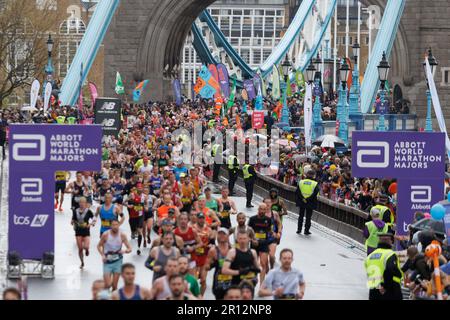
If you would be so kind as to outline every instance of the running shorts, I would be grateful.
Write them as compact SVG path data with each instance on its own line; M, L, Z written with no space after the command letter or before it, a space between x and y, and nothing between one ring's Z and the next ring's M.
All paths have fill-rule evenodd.
M63 194L66 187L66 181L56 181L55 186L55 193L59 193L60 190Z
M129 218L130 227L132 232L136 231L138 229L143 228L144 224L144 216L139 216L141 217L133 218Z

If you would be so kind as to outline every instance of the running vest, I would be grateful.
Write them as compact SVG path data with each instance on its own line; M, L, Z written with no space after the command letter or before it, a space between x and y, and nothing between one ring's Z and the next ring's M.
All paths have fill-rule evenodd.
M219 211L218 210L218 204L216 199L211 198L211 199L206 201L206 207L214 211L215 212Z
M304 179L299 182L299 188L302 195L305 199L309 199L314 192L314 191L317 185L317 182L313 180L309 179Z
M145 199L143 194L139 195L134 193L131 199L130 203L134 206L129 210L130 218L138 218L144 215L144 209Z
M375 289L379 287L384 281L384 274L387 260L393 255L395 255L394 251L390 249L378 248L367 257L365 261L365 267L368 280L367 285L369 289ZM393 281L400 284L401 282L401 278L393 277ZM399 263L398 255L397 257L396 255L397 263Z
M183 205L190 204L192 203L192 199L194 192L194 187L190 185L186 186L185 184L182 184L181 189L181 196L182 194L181 200L183 204Z
M152 175L150 178L150 180L151 192L154 193L155 191L159 191L162 185L162 179L160 175L156 176L156 177Z
M197 256L203 256L207 254L208 253L209 237L209 231L208 233L209 228L205 226L200 230L197 225L197 233L201 240L202 244L202 246L198 248L194 251L194 254Z
M213 222L212 218L210 217L208 213L209 213L209 208L206 207L201 210L202 214L203 213L205 217L205 221L208 226L211 226Z
M388 230L388 225L386 224L385 223L382 229L377 228L377 227L373 221L368 221L370 222L365 223L369 233L369 237L366 239L365 243L366 251L368 247L375 248L377 248L379 240L378 233L379 232L386 233Z
M121 178L118 183L113 180L111 186L114 191L114 197L117 201L118 200L122 199L122 193L125 187L122 183Z
M226 257L226 255L222 255L220 250L218 246L215 246L217 254L217 259L215 262L213 267L215 268L214 277L213 288L216 289L226 290L231 284L233 277L232 275L226 275L221 273L223 265L225 261Z
M183 250L185 254L187 254L186 249L189 246L195 246L196 242L194 231L192 227L188 227L188 228L187 232L183 233L181 231L178 227L174 230L174 234L182 238L184 245Z
M200 180L197 176L195 179L191 179L194 189L194 190L196 194L200 194L201 192L200 184Z
M116 236L113 236L110 230L109 230L107 234L107 239L104 246L104 255L105 253L107 259L106 263L113 263L119 260L123 257L120 253L122 246L123 242L122 240L120 231L118 232Z
M230 265L230 268L234 270L239 270L250 266L254 266L254 257L251 250L249 249L245 252L240 250L236 248L235 247L236 253L235 257L233 261ZM256 273L252 271L251 271L245 275L241 275L233 276L232 280L232 284L238 285L242 282L241 281L246 279L249 280L253 280L253 282L256 278Z
M249 222L249 226L252 227L255 233L255 238L259 241L263 242L267 240L269 238L269 234L272 229L272 220L269 218L265 216L261 217L257 216L254 216L250 218Z
M153 276L153 281L165 275L164 267L165 267L169 259L173 257L176 257L176 251L174 247L171 247L171 251L167 256L163 251L163 246L158 247L158 254L155 260L154 265L155 266L162 266L161 270L158 272L154 271Z
M140 289L139 285L135 285L135 288L133 296L130 298L128 298L125 296L124 289L122 288L119 289L119 296L120 300L130 300L128 301L137 300L142 300L141 294L140 293Z
M225 202L222 202L223 206L223 209L221 213L220 211L219 218L219 219L221 223L221 227L227 228L227 229L231 228L231 223L230 214L231 206L229 200Z
M78 205L80 198L84 196L84 188L85 186L83 182L81 186L78 185L76 181L73 184L73 189L72 202L72 206L74 207L78 207ZM78 191L76 195L75 192L75 191Z
M249 171L250 166L249 164L245 164L243 167L243 176L244 180L246 180L250 179L253 175L254 174L250 174Z
M111 222L118 219L117 215L114 212L115 205L113 203L109 209L110 210L105 210L105 205L102 205L100 209L101 228L100 230L101 234L107 231L111 228Z

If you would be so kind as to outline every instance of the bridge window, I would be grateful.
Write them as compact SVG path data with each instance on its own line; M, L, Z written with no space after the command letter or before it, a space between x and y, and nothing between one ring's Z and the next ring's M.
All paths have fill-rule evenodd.
M59 32L61 36L60 40L59 49L59 75L62 79L66 76L72 62L75 56L77 50L79 46L86 29L84 22L82 20L75 16L74 12L72 12L71 17L63 22L60 26Z
M450 86L450 68L448 67L442 67L441 69L442 79L441 86Z

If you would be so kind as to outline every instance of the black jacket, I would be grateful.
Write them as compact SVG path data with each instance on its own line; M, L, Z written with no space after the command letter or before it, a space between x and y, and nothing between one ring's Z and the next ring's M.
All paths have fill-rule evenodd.
M312 195L307 199L305 199L300 191L299 185L297 183L296 194L296 203L297 207L315 210L317 207L318 202L317 198L319 193L319 185L318 183L314 190Z

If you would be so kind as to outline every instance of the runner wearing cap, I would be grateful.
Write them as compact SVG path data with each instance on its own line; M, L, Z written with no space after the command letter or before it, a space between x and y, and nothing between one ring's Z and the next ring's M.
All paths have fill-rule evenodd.
M132 234L132 239L136 238L137 234L138 244L137 254L140 256L141 252L140 250L143 238L144 216L144 211L149 210L145 195L143 193L143 187L142 183L137 183L136 190L131 193L127 201L127 206L129 213L129 222Z
M220 220L215 212L206 207L206 197L203 195L198 196L197 207L196 213L202 213L206 219L206 223L210 226L212 230L217 230L221 223ZM213 235L215 236L215 232Z
M196 271L200 280L201 286L201 294L204 295L206 288L207 267L206 263L209 249L212 246L211 241L215 241L215 237L213 232L209 225L206 222L206 218L203 212L199 212L197 215L197 221L194 225L193 228L196 232L200 238L201 242L201 246L197 247L195 251L193 252L192 257L196 264Z
M207 265L209 269L215 268L213 279L213 285L212 289L213 293L217 300L223 300L226 290L231 286L232 278L234 278L230 275L226 275L222 273L222 268L226 257L228 253L231 248L229 241L229 233L228 229L222 227L218 229L217 240L217 244L209 250L208 257Z
M178 217L180 213L178 208L174 205L173 204L170 194L164 193L163 196L162 200L163 202L161 206L156 209L157 215L156 214L157 220L155 224L155 227L157 227L158 231L161 226L163 220L167 218L169 218L170 215L174 218Z

